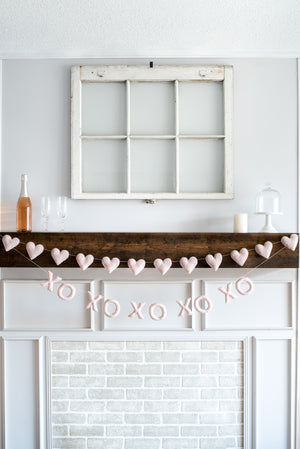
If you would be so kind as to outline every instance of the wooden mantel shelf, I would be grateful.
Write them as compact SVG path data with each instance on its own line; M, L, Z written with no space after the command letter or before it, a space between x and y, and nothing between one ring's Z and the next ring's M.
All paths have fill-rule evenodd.
M207 254L214 254L220 252L224 255L228 255L232 250L244 247L249 250L249 256L244 267L249 268L254 267L264 260L261 256L257 255L254 249L255 245L270 240L274 245L272 254L284 247L280 242L282 236L291 234L237 233L72 233L39 233L35 232L29 233L18 233L6 232L12 237L16 236L24 243L32 241L36 244L43 244L46 249L50 250L55 247L62 249L67 249L73 256L79 253L88 254L93 254L95 258L100 259L105 256L118 257L122 262L121 267L127 266L126 261L130 258L138 259L142 258L149 262L145 267L153 267L152 262L157 258L172 258L174 268L179 267L179 259L183 256L187 257L194 256L200 259L204 258ZM261 268L299 268L299 255L298 247L294 252L286 248L263 264ZM34 264L13 250L6 253L1 243L0 256L0 267L35 267ZM42 267L52 267L56 266L49 251L45 251L34 260ZM221 268L236 268L239 266L228 256L223 258ZM75 257L69 257L60 267L78 267ZM25 245L21 244L16 249L27 256ZM200 260L198 266L200 268L209 268L204 259ZM95 260L91 267L102 267L101 260ZM7 233L2 231L2 235Z

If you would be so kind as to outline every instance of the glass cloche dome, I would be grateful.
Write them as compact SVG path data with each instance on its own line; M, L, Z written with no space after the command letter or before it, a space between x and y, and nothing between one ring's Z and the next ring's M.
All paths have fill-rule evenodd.
M278 232L273 226L271 220L271 215L277 214L282 214L281 209L281 197L280 192L272 188L270 184L268 184L256 195L256 214L264 214L266 217L265 225L261 230L261 232Z
M256 201L256 214L281 214L281 197L280 193L276 190L272 188L270 184L268 184L257 194Z

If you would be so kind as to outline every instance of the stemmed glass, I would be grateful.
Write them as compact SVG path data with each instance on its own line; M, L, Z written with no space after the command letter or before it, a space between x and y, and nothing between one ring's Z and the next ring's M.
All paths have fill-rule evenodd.
M41 199L41 214L43 218L43 229L44 231L48 231L48 224L51 207L51 200L49 196L43 196Z
M64 232L65 225L65 221L67 216L67 197L65 196L59 196L57 199L57 214L60 220L60 231L63 232Z

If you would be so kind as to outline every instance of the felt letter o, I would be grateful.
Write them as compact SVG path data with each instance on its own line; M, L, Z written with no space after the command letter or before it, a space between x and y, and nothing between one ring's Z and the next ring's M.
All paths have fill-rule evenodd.
M238 293L242 295L246 295L250 294L253 290L254 286L253 287L253 282L248 278L241 278L237 280L235 286ZM243 290L241 287L241 284L244 283L248 284L248 288L247 290Z
M62 283L58 289L57 294L60 299L67 301L72 300L75 295L76 291L75 287L70 284L67 284L63 283L63 285ZM65 288L69 288L70 290L70 291L69 295L64 295L63 293L63 289Z
M162 304L156 303L154 303L150 305L149 310L149 314L152 320L159 321L165 318L167 314L167 311L164 305ZM157 307L159 307L161 310L161 314L159 317L154 313L154 309Z
M212 304L210 300L207 296L201 295L203 296L198 296L194 301L194 307L197 312L204 313L208 313L212 308ZM204 309L200 307L200 301L203 300L207 303L207 307Z
M114 318L114 317L118 316L118 315L120 311L120 306L118 302L118 301L108 299L104 302L103 307L103 312L106 316L110 318ZM107 309L110 303L114 304L115 306L115 310L113 313L109 313Z

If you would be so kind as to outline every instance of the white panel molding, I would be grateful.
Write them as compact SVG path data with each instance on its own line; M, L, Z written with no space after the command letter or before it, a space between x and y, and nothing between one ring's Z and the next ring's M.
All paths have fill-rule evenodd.
M4 354L4 340L1 336L0 341L0 377L1 381L0 388L0 396L1 400L0 409L0 447L3 449L5 448L5 385Z
M1 282L1 291L2 303L0 309L0 316L2 319L2 327L3 331L10 333L21 332L28 332L28 329L24 328L9 328L7 325L6 314L5 305L6 307L5 288L5 284L24 284L28 285L31 284L36 285L40 284L40 280L31 280L25 279L9 280L3 279ZM46 331L53 332L85 332L95 330L94 320L94 316L92 311L90 308L89 313L89 323L88 327L84 328L75 328L71 329L59 328L50 328ZM85 284L89 285L89 288L93 293L94 289L94 280L65 279L60 282L63 283L76 283ZM40 335L44 335L46 330L37 328L34 330ZM86 305L88 300L88 296L86 299ZM53 296L57 293L52 292ZM33 332L32 328L29 332Z
M4 283L2 279L0 282L0 302L1 300L0 309L0 326L1 330L3 330L5 329L4 316Z
M253 368L252 345L252 337L247 337L243 340L244 358L244 449L252 449L253 427Z
M36 342L38 345L37 349L38 361L38 365L34 367L38 373L37 377L39 381L38 385L35 386L37 395L35 393L36 402L35 406L38 413L35 439L37 447L40 447L40 449L44 449L45 447L43 443L43 434L44 430L42 427L42 434L41 431L41 419L40 421L42 410L41 404L40 379L41 372L40 369L40 350L41 338L33 335L27 335L20 338L16 336L7 336L3 337L3 384L2 382L3 397L3 449L10 449L7 443L7 436L6 407L7 401L6 396L6 381L7 377L5 364L6 354L6 343L10 341L27 341Z
M252 412L252 447L253 449L257 449L257 412L256 414L257 408L258 399L257 396L257 339L253 336L252 343L252 405L253 403Z
M51 406L52 402L51 397L52 399L51 392L52 387L51 384L51 340L45 336L44 343L44 359L45 365L44 363L45 370L44 375L45 407L46 405L45 412L45 417L44 417L46 425L45 430L45 449L52 449L52 411Z
M40 435L39 433L40 441L40 449L51 449L51 446L48 445L47 438L47 433L49 428L48 415L48 408L50 405L48 394L47 385L48 381L47 362L47 357L49 356L47 352L47 342L45 337L41 337L38 344L39 364L38 368L39 372L39 413Z
M108 298L106 295L106 287L110 285L129 285L131 284L138 285L142 288L143 286L152 285L173 285L186 285L188 289L188 292L186 297L182 298L174 298L174 302L171 307L178 307L178 311L180 310L178 305L176 304L175 300L178 299L184 302L187 297L192 297L193 299L194 291L199 291L199 288L195 290L194 283L195 285L196 281L189 280L173 281L155 281L157 280L149 281L133 280L131 281L101 281L101 295L103 295L105 299L119 299L117 298ZM114 328L112 329L106 328L105 322L106 320L103 313L101 314L100 330L107 332L146 332L152 334L159 332L161 336L161 332L174 332L175 330L164 327L164 321L162 321L157 329L154 330L148 329L145 323L144 330L135 329L133 324L132 328L122 329ZM189 333L194 332L199 329L199 323L197 326L197 318L199 322L201 317L197 317L198 313L193 313L191 320L191 327L181 328L175 331L180 333L185 332ZM100 308L103 304L103 300L102 299ZM120 305L122 308L122 301ZM154 300L153 302L158 302ZM146 313L146 310L143 311Z
M134 341L137 339L144 341L151 339L151 341L159 341L163 339L166 341L175 341L179 340L188 341L197 341L200 339L204 341L215 340L241 340L247 337L255 337L259 339L263 339L269 337L275 340L288 340L295 337L295 332L283 330L277 331L260 330L260 331L243 330L235 331L203 331L195 332L191 330L169 331L165 330L159 331L142 330L136 331L89 331L79 332L75 330L59 331L53 331L45 332L41 336L41 332L31 332L32 336L37 339L43 336L50 338L55 338L66 341L120 341ZM13 337L20 340L28 338L28 332L16 332ZM11 331L0 332L0 338L11 338L12 333Z
M119 268L110 275L104 268L90 268L86 271L78 270L77 268L49 267L55 276L59 276L66 280L75 279L76 275L76 282L81 281L86 281L91 282L95 280L108 281L162 281L176 282L196 280L224 282L225 281L232 281L242 277L246 277L249 272L248 268L220 268L217 273L207 268L197 268L189 275L181 268L172 268L165 276L165 281L159 272L154 268L147 268L136 278L128 268ZM261 280L265 282L293 282L297 277L298 269L270 269L265 268L258 269L251 273L251 279L256 282ZM37 280L45 281L45 274L39 268L31 268L2 268L2 280Z
M290 376L291 384L290 399L291 421L291 449L299 449L299 440L294 446L294 433L299 431L294 416L296 404L293 398L296 392L294 387L295 381L295 367L297 363L295 356L296 344L293 340L295 336L295 327L299 322L299 312L297 316L296 294L297 290L296 270L257 270L251 277L256 282L285 282L290 283L292 296L292 327L277 329L250 329L204 330L201 319L205 325L205 313L193 323L194 331L181 330L163 331L140 330L102 332L98 321L101 315L91 312L91 328L84 331L66 329L40 330L5 330L0 333L4 340L37 340L39 351L39 363L38 367L39 379L38 409L40 421L39 440L41 449L51 449L52 440L51 429L51 341L146 341L150 339L154 341L221 341L244 341L244 409L245 413L244 422L245 449L256 449L255 408L257 404L255 377L257 370L257 343L262 340L291 340ZM174 269L167 281L161 280L153 269L143 274L143 278L136 282L130 272L121 269L117 279L110 276L103 270L91 269L89 273L79 272L76 281L84 281L90 284L91 291L95 294L103 293L103 286L105 282L110 283L114 282L123 283L141 282L139 284L156 283L188 283L191 287L192 298L205 293L206 282L222 282L245 275L246 269L224 270L218 272L218 281L215 274L208 270L198 270L190 276L185 276L180 269ZM12 270L3 269L4 275L9 271L11 278L18 276L16 281L31 281L33 270L20 269ZM69 274L75 272L67 269L55 269L56 273L67 279L73 278ZM2 418L3 426L3 449L10 449L5 447L5 417L3 412ZM5 387L2 383L3 395L2 406L5 411ZM37 273L39 278L44 279L44 273ZM91 273L95 280L90 281ZM13 278L9 280L15 282Z
M205 314L199 314L194 310L193 301L195 298L201 295L202 281L197 281L195 280L191 282L190 287L190 295L192 299L191 304L191 308L193 312L192 319L192 330L196 332L197 332L201 331L202 327L202 316Z
M297 307L296 320L297 324L296 328L297 330L295 346L296 346L295 351L295 356L296 358L294 368L296 372L296 387L295 402L296 400L295 409L295 436L296 444L295 448L300 449L300 345L299 340L300 318L300 309L298 301L297 303ZM298 270L298 299L300 295L300 270Z
M166 330L156 331L147 330L105 331L88 331L80 332L76 330L56 331L48 331L43 333L39 332L31 332L31 335L37 339L43 336L50 338L57 338L58 340L71 341L134 341L137 339L144 341L151 339L151 341L160 341L164 338L164 341L197 341L200 339L204 341L217 340L241 340L247 337L255 337L259 339L270 338L276 340L286 340L294 338L296 332L289 330L270 331L266 330L252 331L252 330L220 331L201 331L197 332L192 330ZM21 340L28 338L28 332L20 332L14 333L10 331L0 332L0 338L11 338L12 334L17 339Z
M296 379L295 372L293 372L294 362L296 354L295 353L295 343L292 338L284 340L289 342L289 368L289 395L288 399L289 403L289 426L290 430L289 435L287 435L288 440L288 445L289 449L295 449L295 424L294 426L296 412L295 407L294 397L296 396ZM258 438L257 431L258 424L257 417L257 412L259 405L259 401L257 388L258 380L258 353L259 343L263 341L274 341L275 339L270 336L266 336L265 338L259 338L253 337L253 407L253 449L258 449L257 438ZM275 340L283 340L282 338L278 338ZM296 449L299 447L296 444Z
M290 415L291 417L290 422L291 432L290 439L290 443L291 449L297 449L296 436L296 429L297 423L296 419L297 409L297 354L297 332L295 338L290 340L290 399Z
M289 331L295 329L296 317L296 284L294 280L279 280L275 282L276 283L284 283L289 284L290 296L291 320L291 326L273 327L267 326L268 331ZM252 333L258 331L263 331L267 327L254 327L250 326L246 327L231 327L230 329L226 328L207 326L207 315L203 314L203 330L210 332L221 331L219 332L230 331L238 331L243 332L249 330L251 330ZM207 293L207 285L218 285L223 281L219 280L207 281L203 281L203 294L206 295ZM258 284L267 284L274 285L274 283L274 281L268 280L260 280L252 279L253 283ZM231 301L236 301L243 300L244 296L240 296ZM226 279L230 282L234 283L236 279Z

